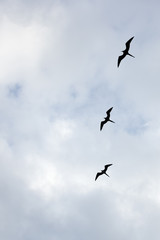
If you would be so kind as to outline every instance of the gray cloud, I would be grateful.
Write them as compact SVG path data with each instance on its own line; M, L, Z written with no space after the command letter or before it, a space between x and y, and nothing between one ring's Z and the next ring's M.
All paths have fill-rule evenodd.
M121 5L116 1L84 1L80 2L70 1L31 1L14 1L15 5L9 1L0 1L1 18L0 61L1 65L0 74L0 180L0 203L1 217L0 238L5 240L14 239L22 239L26 240L39 239L71 240L78 239L148 239L152 238L158 240L159 199L159 137L159 71L159 21L158 2L142 2L121 1ZM137 57L134 59L126 57L118 70L116 66L117 57L124 48L126 42L131 36L135 36L131 46L131 53ZM113 105L112 118L117 124L108 123L100 133L99 125L104 116L107 109ZM114 163L109 170L110 179L103 175L95 183L94 179L97 171L101 170L106 163Z

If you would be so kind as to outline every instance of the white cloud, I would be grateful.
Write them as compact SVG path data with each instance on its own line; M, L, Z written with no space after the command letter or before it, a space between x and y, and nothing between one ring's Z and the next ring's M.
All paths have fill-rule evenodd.
M158 221L160 200L159 191L159 117L159 58L158 51L159 47L158 2L153 3L122 1L122 5L116 1L88 1L76 2L71 1L37 2L15 1L14 7L9 0L0 4L1 16L0 30L1 34L0 43L0 133L0 188L1 196L0 205L2 222L0 237L5 240L13 239L62 239L122 239L147 239L152 238L158 240ZM124 59L121 66L117 69L117 57L124 48L126 40L135 35L130 52L135 55L135 59L128 57ZM103 131L99 131L99 125L105 114L106 110L113 106L113 110L111 116L115 124L109 123L105 125ZM106 163L113 163L112 167L108 170L110 178L103 176L94 182L96 172L101 170Z

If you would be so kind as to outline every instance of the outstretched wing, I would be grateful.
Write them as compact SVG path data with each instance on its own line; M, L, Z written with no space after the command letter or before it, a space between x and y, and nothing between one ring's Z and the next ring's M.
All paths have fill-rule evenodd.
M105 171L107 171L108 167L109 167L114 164L108 164L104 166Z
M130 38L126 43L126 50L129 51L131 41L132 41L134 37Z
M112 106L109 110L108 109L106 113L109 118L110 116L110 112L111 112L113 108Z
M101 122L100 125L100 132L102 130L103 126L106 122L105 120Z
M95 182L97 178L101 175L103 174L100 172L99 171L96 175L95 180Z
M122 55L118 57L117 67L119 67L120 63L122 60L126 55L127 54L122 54Z

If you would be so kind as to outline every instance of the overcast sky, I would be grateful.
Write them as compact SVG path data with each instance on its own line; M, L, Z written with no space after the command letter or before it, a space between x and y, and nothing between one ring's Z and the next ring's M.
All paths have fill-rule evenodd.
M154 0L60 0L0 0L0 239L5 240L128 240L159 240L160 230L160 81L160 0ZM126 57L117 69L117 58L125 48L125 42L134 36L129 52L136 58ZM107 123L100 133L100 124L110 107L113 107L111 118L115 123ZM95 180L96 173L109 163L114 164L108 170L109 178L104 175Z

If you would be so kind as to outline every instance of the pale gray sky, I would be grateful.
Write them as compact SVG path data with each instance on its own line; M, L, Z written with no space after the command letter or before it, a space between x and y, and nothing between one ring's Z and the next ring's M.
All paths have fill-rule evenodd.
M71 0L65 1L23 1L0 1L0 134L0 239L7 240L104 240L108 239L129 240L159 240L160 202L160 113L159 109L160 95L160 53L160 28L159 1L124 1L113 0L75 1ZM126 57L117 69L117 58L125 47L125 42L134 35L130 51L136 58ZM115 124L110 123L106 124L100 133L99 127L106 110L113 106L111 117ZM97 171L101 170L107 162L114 165L108 169L109 178L103 176L94 181Z

